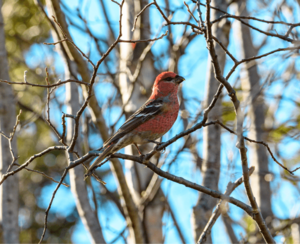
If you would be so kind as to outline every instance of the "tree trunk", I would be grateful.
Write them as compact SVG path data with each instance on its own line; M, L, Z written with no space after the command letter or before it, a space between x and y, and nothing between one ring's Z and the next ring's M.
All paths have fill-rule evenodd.
M19 243L18 209L18 176L17 174L6 179L0 187L0 219L2 230L2 243ZM12 131L16 121L16 109L13 91L11 86L0 82L0 130L8 136L9 136ZM5 45L4 23L1 11L2 4L2 0L0 0L0 79L9 80L8 63ZM12 161L12 157L10 153L9 144L7 139L0 135L0 163L1 173L0 177L7 172L7 170ZM12 141L12 148L16 156L17 152L16 138Z
M80 166L70 169L70 180L71 190L74 196L76 203L77 210L82 221L87 230L91 234L92 243L105 243L100 224L97 215L97 209L93 210L89 202L89 199L85 181L84 180L84 168ZM66 97L67 113L74 115L80 109L78 88L77 84L73 83L66 83ZM72 119L68 119L67 128L67 141L70 142L73 134L74 128L74 122ZM80 144L81 139L82 138L78 137L75 149L76 153L77 151L81 156ZM75 78L68 74L69 72L65 72L66 76L65 78L68 79ZM73 62L71 65L72 66L76 65Z
M76 203L77 210L82 221L87 231L90 233L91 237L92 243L105 243L100 224L97 215L96 211L93 210L89 202L88 193L86 188L86 184L84 180L84 172L83 167L79 166L70 170L70 180L71 190L74 196ZM80 108L78 86L76 83L66 83L66 97L67 113L70 114L75 115ZM70 74L77 74L77 67L75 62L70 60L66 55L61 46L58 49L59 52L64 61L65 69L65 79L77 79ZM67 119L67 140L69 143L73 135L74 127L74 121L71 119ZM53 9L51 2L47 0L47 4L49 15L57 16ZM75 149L80 155L80 135L77 140ZM59 39L55 31L54 32L52 28L52 35L55 42L57 42Z
M202 170L203 180L202 185L214 190L218 190L218 185L220 170L220 157L221 143L220 139L221 135L221 127L217 126L208 126L203 128L203 157ZM216 204L216 200L208 195L200 193L198 201L196 205L193 209L192 220L195 241L197 241L211 215L212 211ZM208 61L208 66L206 84L206 96L204 102L204 108L206 108L212 100L219 86L219 82L215 79L213 66L209 54ZM225 21L213 26L212 33L224 46L228 46L230 25L228 22ZM219 98L216 104L209 114L208 120L220 119L221 113L221 99ZM217 43L215 47L221 69L224 69L226 55L222 48ZM225 11L227 10L227 5L225 1L219 0L215 0L210 4L217 7ZM212 19L216 19L224 14L221 13L212 9L211 12ZM211 236L208 236L206 243L212 243Z
M248 114L251 122L248 137L257 141L265 141L267 137L264 127L265 117L265 110L263 94L260 85L260 77L257 70L257 65L255 61L242 64L240 76L241 78L241 84L245 105L249 105L249 110ZM268 159L267 151L265 147L254 143L249 143L250 154L250 161L256 169L256 174L252 174L251 181L254 195L261 210L263 217L273 216L271 205L271 193L270 184L266 176L269 172ZM236 37L240 45L240 58L242 59L252 57L257 55L257 52L252 42L252 37L249 28L237 20L236 27ZM239 1L238 6L238 15L249 16L246 7L246 2L242 1Z
M143 232L141 228L141 221L138 215L136 206L134 203L127 184L121 163L118 159L111 159L111 165L112 171L114 175L118 182L118 190L124 212L126 216L127 225L129 226L128 228L134 232L134 237L136 241L141 243L144 242L143 236ZM77 66L77 70L81 77L83 81L88 82L90 81L90 73L87 66L87 62L73 45L68 42L63 42L65 53L69 55L69 59L74 60ZM109 138L108 130L104 118L102 114L102 110L99 105L95 96L91 96L88 105L90 109L89 111L91 114L92 120L97 127L104 142ZM49 4L53 4L53 8L59 22L64 32L71 41L72 39L68 30L66 20L64 14L61 9L58 0L48 0ZM88 94L87 87L82 85L82 89L84 98L87 98Z
M149 10L144 11L141 17L138 18L135 31L131 32L136 14L148 3L142 0L138 1L129 0L124 3L123 12L123 17L122 30L124 39L132 39L137 40L150 38ZM128 43L121 43L120 46L120 71L122 71L119 78L123 104L128 101L131 91L131 84L127 74L123 72L128 68L133 74L134 72L139 58L147 44L143 43L139 43L135 45ZM162 216L164 207L159 196L163 193L159 190L157 195L145 208L144 213L139 213L143 218L143 223L146 243L163 243L162 224ZM151 171L147 169L143 166L129 160L125 160L125 165L129 173L125 176L135 201L136 205L138 205L141 198L141 194L147 187L153 175ZM156 76L156 72L154 68L152 59L148 53L142 65L139 77L138 78L144 86L146 92L150 91ZM146 100L148 94L145 96L137 83L131 97L125 109L127 115L129 115L136 111ZM130 146L125 148L125 154L134 154L138 152ZM141 147L142 151L146 153L150 150L152 145ZM131 234L128 241L133 243Z

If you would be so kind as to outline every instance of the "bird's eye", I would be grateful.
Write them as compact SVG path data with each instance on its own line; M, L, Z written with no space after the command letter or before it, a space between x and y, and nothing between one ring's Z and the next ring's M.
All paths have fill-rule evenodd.
M170 77L168 77L163 80L170 81L174 78Z

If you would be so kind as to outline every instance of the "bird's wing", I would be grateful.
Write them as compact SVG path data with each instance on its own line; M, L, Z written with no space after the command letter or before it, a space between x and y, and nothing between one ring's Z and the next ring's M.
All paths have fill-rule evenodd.
M163 112L164 110L164 104L162 99L158 99L154 100L150 100L146 101L144 105L128 118L115 134L104 143L104 147L112 142L118 141L118 140L131 131L152 118L157 115Z

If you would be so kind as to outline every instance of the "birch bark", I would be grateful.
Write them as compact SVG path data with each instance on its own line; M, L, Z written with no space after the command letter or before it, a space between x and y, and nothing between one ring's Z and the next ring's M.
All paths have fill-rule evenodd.
M17 174L6 179L0 187L0 221L2 229L2 242L7 243L19 243L18 208L18 197L19 193L18 188L18 176ZM14 94L11 86L0 82L0 130L9 136L13 129L16 119L16 108ZM3 17L1 12L2 0L0 0L0 78L6 80L10 80L8 69L8 65L7 54L5 46L5 38ZM12 158L10 152L8 140L2 136L0 136L0 179L4 173L5 174L12 161ZM16 137L11 145L16 156L17 152Z
M74 196L76 203L77 210L82 221L87 231L90 233L91 237L92 243L105 243L101 227L96 214L97 214L92 208L89 201L88 194L86 187L86 184L84 180L84 171L82 167L76 167L70 170L70 180L71 190ZM80 107L79 98L78 88L77 84L73 83L66 83L66 96L67 114L76 114ZM77 74L77 68L76 63L72 61L73 57L67 57L66 53L63 50L61 44L58 49L61 56L64 61L65 71L65 79L75 78L70 74ZM74 129L74 121L69 119L67 121L67 135L66 137L68 142L71 140ZM57 16L53 6L53 1L47 1L47 7L50 16ZM76 151L80 154L80 136L77 140L75 152ZM55 42L59 40L59 38L54 30L52 28L52 35Z
M135 31L131 32L134 18L137 14L147 3L146 1L137 1L129 0L125 2L123 9L123 16L122 31L124 39L132 39L136 40L143 39L150 39L149 10L144 11L142 15L138 18ZM159 190L156 196L146 207L140 214L143 219L143 224L146 243L163 243L162 224L162 218L164 207L160 196L163 196L161 191ZM146 45L145 43L139 43L135 45L124 43L120 43L120 71L121 71L119 79L123 104L128 101L131 91L131 84L127 75L124 71L128 69L133 73L135 71L136 65ZM151 93L151 89L156 76L156 72L154 68L150 53L148 54L143 62L138 80L141 82L145 89L141 89L137 83L134 89L133 93L125 109L127 115L129 115L136 111L146 100L148 95ZM147 169L143 166L129 160L125 160L125 165L128 170L126 177L127 182L136 205L139 205L142 193L147 187L153 175L151 171ZM136 150L129 146L125 148L125 154L136 154ZM140 147L145 152L149 151L152 145ZM132 243L132 239L129 235L129 242Z

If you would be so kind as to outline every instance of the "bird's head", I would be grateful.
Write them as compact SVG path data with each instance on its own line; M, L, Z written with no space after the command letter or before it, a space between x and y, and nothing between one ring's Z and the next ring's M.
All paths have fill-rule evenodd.
M157 92L162 94L160 95L166 95L169 93L177 91L180 83L185 80L184 78L180 76L173 72L163 72L157 76L153 86L153 92Z

